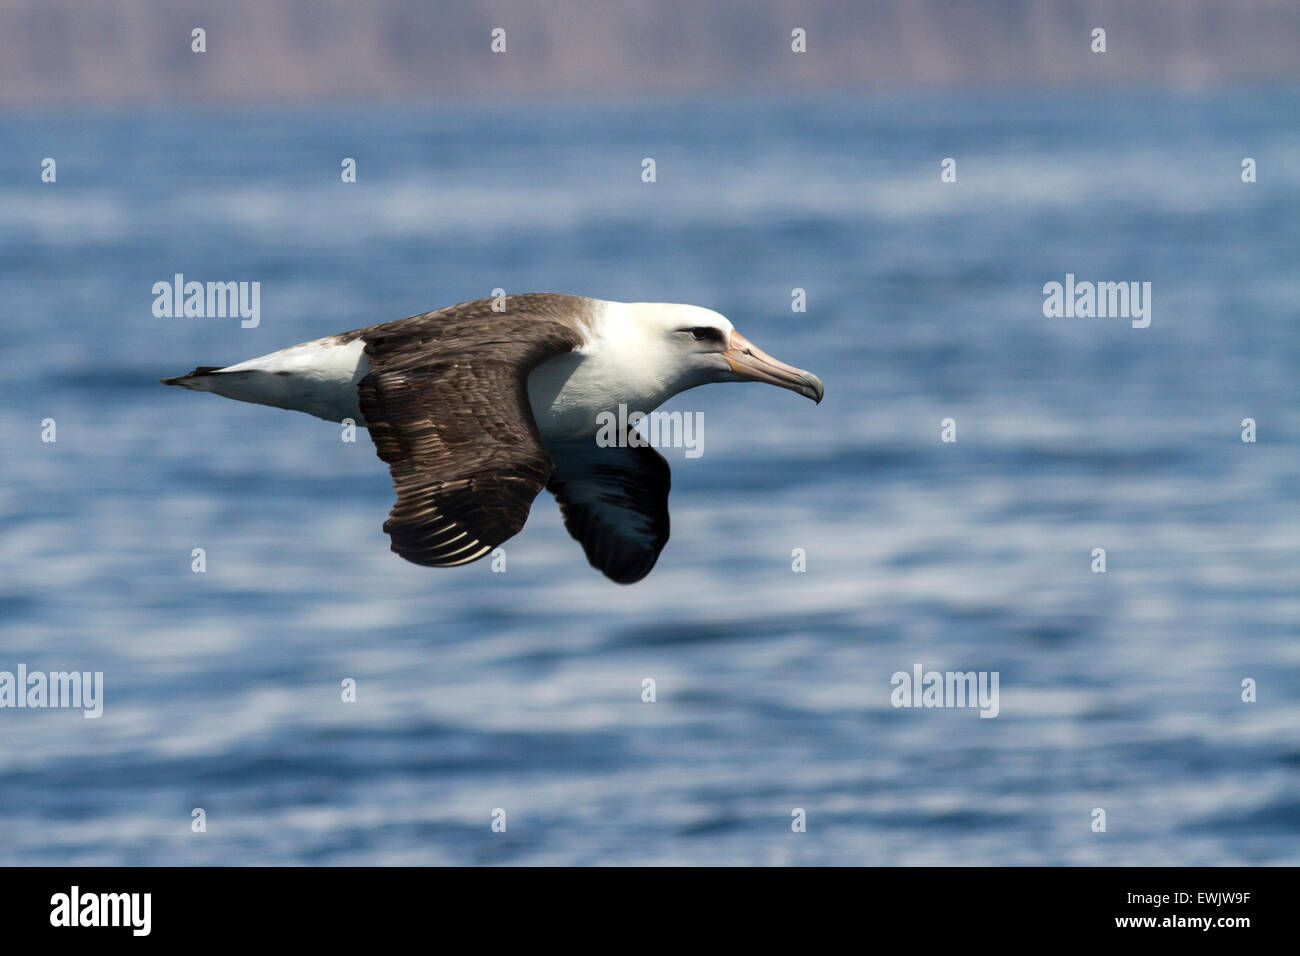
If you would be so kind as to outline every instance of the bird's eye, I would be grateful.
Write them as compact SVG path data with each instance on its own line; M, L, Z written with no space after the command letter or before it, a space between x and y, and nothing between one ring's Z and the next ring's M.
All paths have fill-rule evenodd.
M690 333L695 341L702 341L711 337L713 332L712 329L705 327L690 328Z

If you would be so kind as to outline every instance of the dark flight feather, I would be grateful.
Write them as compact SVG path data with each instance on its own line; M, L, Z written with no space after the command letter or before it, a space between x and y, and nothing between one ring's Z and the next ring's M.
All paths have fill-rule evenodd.
M668 497L672 475L667 461L649 446L599 447L591 440L580 442L557 443L550 446L556 465L547 487L556 496L569 534L582 545L591 565L619 584L635 583L650 573L669 537Z
M544 360L573 350L584 342L591 300L556 293L509 296L504 313L492 311L493 299L478 300L348 333L363 338L371 370L358 384L361 410L380 458L388 463L398 498L384 526L394 552L415 564L450 567L476 560L523 529L534 497L546 484L555 465L540 439L527 397L527 375Z

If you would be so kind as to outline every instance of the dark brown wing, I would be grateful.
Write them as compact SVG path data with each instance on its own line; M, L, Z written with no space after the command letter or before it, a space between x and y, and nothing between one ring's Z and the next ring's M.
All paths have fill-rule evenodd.
M569 534L582 544L591 565L619 584L631 584L644 578L652 569L669 537L669 515L667 501L671 483L670 466L658 452L648 446L600 447L591 439L581 442L559 443L549 446L556 466L546 487L556 496Z
M526 394L527 373L545 360L580 346L589 299L539 293L509 297L506 312L493 312L490 298L360 330L372 370L359 382L360 407L380 458L388 463L398 498L384 526L394 551L409 561L426 566L454 566L478 559L523 529L532 501L550 476L554 464L541 442Z

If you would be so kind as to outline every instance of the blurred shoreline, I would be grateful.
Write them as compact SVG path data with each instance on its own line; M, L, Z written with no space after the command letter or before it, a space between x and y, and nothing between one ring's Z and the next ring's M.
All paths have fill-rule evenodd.
M0 0L0 103L285 100L336 103L357 98L571 95L594 91L633 95L749 90L762 93L847 87L881 89L1127 82L1192 87L1255 79L1292 78L1300 74L1300 4L1266 0L1152 0L1120 5L1099 0L988 0L961 4L942 0L893 0L868 6L854 0L657 1L653 4L479 0L444 6L403 0L221 0ZM1095 52L1097 28L1105 31L1105 52Z

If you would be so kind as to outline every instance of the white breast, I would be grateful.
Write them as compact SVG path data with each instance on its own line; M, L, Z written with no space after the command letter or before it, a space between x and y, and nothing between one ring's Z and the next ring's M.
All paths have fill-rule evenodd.
M581 349L543 362L528 377L528 392L532 411L544 440L574 439L593 435L598 431L597 415L605 410L617 413L619 404L626 404L628 411L650 412L674 393L670 382L661 374L654 360L657 350L645 327L631 319L627 311L635 307L619 302L603 302L604 310L592 320L588 340Z
M528 378L528 392L531 408L544 441L577 438L596 433L596 413L605 408L608 389L598 363L591 361L589 356L576 352L548 360L533 371Z

